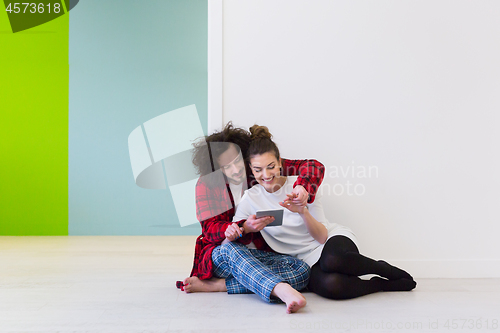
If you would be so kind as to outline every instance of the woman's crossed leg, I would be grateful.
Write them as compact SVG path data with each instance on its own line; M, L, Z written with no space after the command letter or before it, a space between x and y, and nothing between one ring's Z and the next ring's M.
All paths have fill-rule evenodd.
M319 295L331 299L346 299L353 298L381 291L408 291L414 289L416 284L411 275L404 271L384 261L377 261L360 254L356 246L352 240L345 236L338 235L329 238L324 247L319 261L311 268L311 275L308 288ZM369 280L360 279L358 276L367 274L376 274L385 278L374 277Z

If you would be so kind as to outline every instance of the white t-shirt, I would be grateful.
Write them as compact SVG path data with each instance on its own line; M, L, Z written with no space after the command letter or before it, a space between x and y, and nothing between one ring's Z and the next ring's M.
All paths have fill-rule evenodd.
M235 207L235 211L236 210L239 203L241 201L242 197L243 188L247 189L246 182L244 181L239 184L234 184L230 182L229 181L229 186L232 194ZM257 248L253 242L251 242L245 246L249 247L247 248L253 249L257 249ZM234 219L233 220L233 222L237 222ZM242 186L246 185L245 186L245 187Z
M258 184L245 192L237 208L233 221L238 221L244 219L260 210L283 209L283 226L269 226L264 228L261 232L262 236L270 247L277 252L291 255L304 261L310 266L314 265L319 259L324 245L315 240L309 233L305 224L302 218L298 213L294 213L282 207L278 204L287 198L286 194L292 193L294 183L297 177L287 177L285 184L277 191L273 193L267 192L264 187ZM325 225L328 231L328 238L337 235L343 235L350 238L357 246L357 241L353 232L348 228L338 224L329 222L325 217L321 201L321 187L319 187L314 202L308 205L309 213L319 222Z
M236 208L241 200L242 196L243 188L244 181L239 184L237 184L237 185L230 182L229 181L229 185L234 202Z

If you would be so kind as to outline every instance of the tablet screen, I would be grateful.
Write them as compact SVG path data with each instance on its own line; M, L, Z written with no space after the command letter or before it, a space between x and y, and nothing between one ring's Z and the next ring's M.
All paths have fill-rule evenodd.
M272 226L278 226L282 225L283 221L283 214L284 210L282 209L278 209L276 210L268 210L258 211L256 212L256 216L257 218L267 216L272 216L276 219L271 223L269 224L265 227Z

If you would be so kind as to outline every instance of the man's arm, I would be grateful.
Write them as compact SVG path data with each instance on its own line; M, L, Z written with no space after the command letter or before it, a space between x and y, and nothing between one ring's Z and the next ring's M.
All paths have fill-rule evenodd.
M325 168L323 164L316 160L311 159L309 160L289 160L282 158L283 176L299 176L293 186L294 188L298 185L303 186L309 194L308 204L314 201L317 190L321 183L324 177Z
M202 229L202 234L206 241L213 243L221 243L225 238L225 232L228 226L232 224L232 218L234 214L234 211L228 194L226 188L209 187L205 182L198 181L196 188L196 212L197 218L200 222Z
M200 222L202 227L202 233L206 241L213 243L219 243L223 241L226 237L225 232L229 225L233 223L229 220L225 220L222 216L218 216L213 218ZM220 214L223 215L225 214Z

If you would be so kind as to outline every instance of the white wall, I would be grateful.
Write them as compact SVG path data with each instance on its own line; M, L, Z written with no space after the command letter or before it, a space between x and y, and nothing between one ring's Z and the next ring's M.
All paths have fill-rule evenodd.
M375 258L384 258L407 269L417 277L500 277L500 248L499 235L500 181L500 115L500 1L373 1L225 0L223 6L223 119L247 128L255 123L267 125L275 136L283 156L289 158L316 158L328 168L324 184L337 192L325 197L327 215L332 221L352 227L359 239L362 253ZM335 169L355 167L356 172L371 166L378 168L378 176L373 172L370 178L334 176ZM348 182L358 185L358 194L364 187L364 195L339 194L342 187L347 191Z

